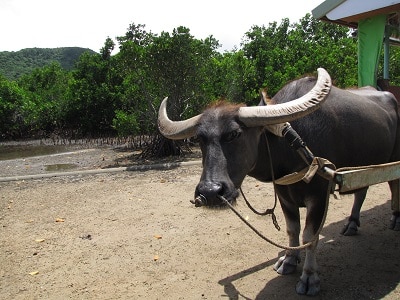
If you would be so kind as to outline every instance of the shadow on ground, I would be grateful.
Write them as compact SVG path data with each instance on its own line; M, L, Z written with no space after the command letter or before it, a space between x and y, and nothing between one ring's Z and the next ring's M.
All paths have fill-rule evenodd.
M317 259L320 268L321 290L319 295L312 299L381 299L396 289L400 282L400 268L399 252L400 246L399 233L388 229L390 214L390 202L383 204L362 212L361 219L362 224L358 235L351 237L341 236L340 231L346 220L342 220L330 224L322 230ZM296 299L300 297L295 292L295 285L301 273L302 262L294 274L283 276L276 274L275 278L267 282L262 290L260 290L256 299ZM235 281L252 274L260 271L265 268L271 268L277 260L272 259L222 279L218 283L223 286L226 294L232 299L249 299L236 288ZM344 281L342 274L351 272L353 276L351 281ZM356 239L358 243L348 243L348 239ZM304 262L304 250L301 257ZM275 294L278 289L279 295ZM283 255L283 250L279 255Z

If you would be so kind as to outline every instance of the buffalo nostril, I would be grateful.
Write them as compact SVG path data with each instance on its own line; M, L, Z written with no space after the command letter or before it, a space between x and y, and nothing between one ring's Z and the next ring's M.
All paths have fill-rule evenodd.
M222 190L222 185L221 183L211 182L206 182L200 186L199 189L200 194L201 194L206 198L208 199L212 199L216 197Z
M191 203L195 205L195 207L200 207L204 205L207 205L207 199L201 194L199 194L194 200L190 200Z
M218 198L219 195L222 195L224 189L222 183L209 181L200 181L196 189L195 198L195 199L191 201L196 206L204 206L202 205L211 206L217 205L222 202Z

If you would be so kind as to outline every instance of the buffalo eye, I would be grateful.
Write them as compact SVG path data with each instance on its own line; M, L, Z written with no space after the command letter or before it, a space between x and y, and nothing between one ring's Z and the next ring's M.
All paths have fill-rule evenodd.
M196 142L203 143L206 141L206 137L204 135L198 134L194 137L194 138Z
M241 135L241 131L239 130L235 130L231 131L227 133L222 136L222 140L225 142L231 142L235 139L239 137Z

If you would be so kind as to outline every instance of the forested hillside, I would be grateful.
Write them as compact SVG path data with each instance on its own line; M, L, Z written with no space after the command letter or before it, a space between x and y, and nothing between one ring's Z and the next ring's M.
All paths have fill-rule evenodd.
M0 52L0 74L11 80L18 79L20 76L31 73L34 69L43 67L52 63L53 62L58 62L65 70L70 70L74 67L74 63L78 60L81 54L87 51L94 53L92 50L78 47L64 47L60 48L29 48L14 52L10 52L6 51Z
M163 98L168 96L169 116L174 120L184 119L197 114L211 102L221 99L252 105L258 105L260 89L267 89L269 96L273 96L289 81L305 74L314 74L318 67L327 69L337 87L357 87L357 43L348 28L315 20L308 14L298 22L292 23L287 19L264 26L253 25L244 35L240 49L223 53L218 52L219 43L212 35L203 40L195 38L186 27L180 26L169 32L153 33L146 30L145 25L132 23L124 34L114 40L108 37L99 53L86 52L79 56L72 69L68 70L65 64L72 56L60 50L56 56L64 61L47 64L13 80L8 79L0 73L0 140L51 136L55 134L70 139L85 137L118 135L123 136L157 136L157 111ZM400 47L391 47L389 75L392 85L400 85L400 63ZM14 59L14 68L17 72L17 63L30 62L39 58L44 62L52 59L51 55L38 49L28 49L31 55L22 55L20 59ZM383 71L381 62L378 71L378 78L382 77ZM113 55L116 46L120 50Z

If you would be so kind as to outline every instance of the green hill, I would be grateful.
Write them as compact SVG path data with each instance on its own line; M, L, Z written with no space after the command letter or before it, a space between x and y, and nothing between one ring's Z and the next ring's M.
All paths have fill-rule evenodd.
M74 47L62 47L60 48L28 48L13 52L4 51L0 53L0 74L11 80L17 79L21 76L29 73L36 68L40 68L53 62L58 62L61 66L67 70L73 69L74 64L82 53L86 51L95 52L89 49Z

